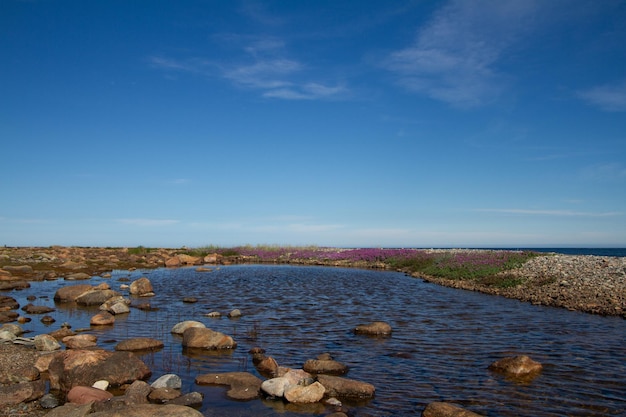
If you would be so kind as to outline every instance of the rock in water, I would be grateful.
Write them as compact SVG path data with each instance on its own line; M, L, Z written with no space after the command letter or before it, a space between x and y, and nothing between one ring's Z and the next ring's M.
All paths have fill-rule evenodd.
M519 355L521 356L508 357L492 363L489 367L490 370L502 373L513 378L529 378L538 375L542 369L542 365L540 363L533 360L529 357L525 355Z
M183 341L182 343L183 347L192 348L207 349L211 350L216 349L234 349L237 345L233 338L220 332L214 331L208 328L191 327L185 330L183 334Z
M372 323L357 326L353 331L357 334L361 334L379 336L387 336L391 335L392 331L391 327L387 322L377 321Z

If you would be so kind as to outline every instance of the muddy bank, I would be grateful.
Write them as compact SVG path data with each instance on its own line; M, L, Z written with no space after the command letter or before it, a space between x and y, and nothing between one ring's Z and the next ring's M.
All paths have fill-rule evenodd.
M626 258L580 255L563 255L547 254L533 258L517 269L503 272L496 278L509 281L512 285L471 280L453 280L427 276L417 273L412 275L440 285L498 295L538 304L597 314L626 317ZM10 247L0 248L0 290L22 289L31 281L65 278L70 280L85 279L92 275L101 275L115 269L156 268L167 266L182 266L227 263L258 262L254 259L216 255L201 257L188 256L186 249L144 248L91 248L54 246L50 247ZM371 268L388 268L384 263L337 262L310 259L289 261L293 263ZM437 251L459 251L453 249Z

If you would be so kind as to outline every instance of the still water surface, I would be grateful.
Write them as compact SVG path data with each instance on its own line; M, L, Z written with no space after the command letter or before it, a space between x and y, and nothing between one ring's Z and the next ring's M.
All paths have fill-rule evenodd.
M376 398L362 403L343 402L349 416L419 415L425 406L432 401L454 402L484 416L626 416L626 320L592 315L533 305L503 298L441 287L395 272L318 267L259 265L235 265L216 268L210 272L196 272L194 268L164 269L141 271L114 271L111 279L95 277L89 283L108 282L113 289L119 289L121 278L135 279L146 275L152 282L157 296L133 302L149 302L156 311L132 310L130 314L116 317L115 326L88 330L99 337L98 345L112 350L117 342L132 337L153 337L164 341L165 349L141 357L154 370L150 382L165 373L177 373L184 381L183 392L198 391L205 395L201 411L206 416L269 416L324 415L334 410L320 406L292 407L276 401L262 400L239 402L228 400L222 387L196 386L194 382L196 375L211 372L247 371L257 374L248 353L249 348L260 346L282 366L298 368L307 360L327 351L350 368L347 377L376 385ZM32 284L32 288L10 294L24 305L29 294L39 296L34 304L54 306L56 323L45 327L36 316L24 327L36 334L54 330L67 320L75 329L89 327L89 319L98 310L53 303L53 294L57 288L75 283L60 280ZM182 350L180 337L169 334L173 325L184 320L199 320L212 329L232 335L239 345L234 351L187 354ZM530 383L518 384L486 369L495 360L516 354L527 354L544 365L544 371ZM357 325L379 320L389 322L394 330L391 338L374 338L353 334ZM240 319L228 319L225 314L236 308L244 313ZM212 311L223 312L223 318L214 319L203 316ZM182 303L183 297L196 297L199 301L193 304Z

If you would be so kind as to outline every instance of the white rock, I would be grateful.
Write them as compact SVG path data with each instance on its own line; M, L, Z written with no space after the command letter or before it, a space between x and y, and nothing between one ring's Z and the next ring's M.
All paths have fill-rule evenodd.
M174 374L167 374L160 377L155 381L150 386L155 389L161 388L165 388L180 389L182 388L182 381L180 377Z
M188 321L184 321L176 324L172 327L171 333L178 334L182 335L186 329L193 327L203 328L207 327L202 323L197 321L189 320Z
M0 329L0 331L7 331L12 333L16 336L19 336L24 333L23 329L18 325L11 323L4 323Z
M290 384L289 379L284 377L278 377L263 381L261 385L261 390L270 395L276 397L283 397L285 390Z
M105 380L98 380L100 381L96 381L92 386L94 388L96 388L105 391L107 390L109 386L109 382Z
M292 403L315 403L319 401L323 398L325 391L325 387L317 381L307 386L299 385L292 385L286 388L284 395L286 400Z
M58 350L62 347L55 338L47 334L42 334L34 337L35 346L36 350L41 351L53 351Z
M10 331L6 330L2 330L1 332L0 330L0 341L11 341L15 339L16 339L17 336Z

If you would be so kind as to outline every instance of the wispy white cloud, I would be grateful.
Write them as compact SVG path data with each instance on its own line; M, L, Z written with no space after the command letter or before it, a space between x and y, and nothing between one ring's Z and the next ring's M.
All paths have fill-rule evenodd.
M626 112L626 80L611 84L606 84L597 86L584 90L578 91L578 97L592 105L598 107L602 110L610 112Z
M337 97L348 91L344 86L327 86L315 83L309 83L299 86L295 86L293 85L282 88L272 89L263 94L264 97L269 97L286 99L291 100L311 100Z
M496 65L503 55L531 25L531 18L537 11L537 3L533 1L500 1L482 0L476 1L452 0L438 11L426 25L420 29L413 45L390 54L382 65L397 75L397 82L410 91L426 95L434 99L459 107L472 107L482 105L498 97L506 84L504 75L499 73Z
M294 83L290 80L290 76L302 69L302 64L293 60L281 58L266 58L256 60L250 64L245 64L224 68L223 76L241 86L258 89L269 90L290 86Z
M182 59L160 56L153 56L149 58L150 65L169 73L178 72L197 74L210 77L220 77L229 81L240 88L259 91L263 97L291 100L325 100L343 97L348 91L346 87L339 83L330 83L318 80L316 75L311 75L311 68L302 62L293 58L287 53L285 42L277 37L264 37L254 38L222 35L218 37L223 43L236 48L235 52L239 51L239 57L227 60L213 60L196 57Z
M527 215L534 216L547 216L570 217L610 217L623 215L625 213L619 212L586 212L566 210L535 210L531 209L509 208L502 209L498 208L482 208L474 210L480 212L487 212L505 214Z
M139 218L121 218L114 220L118 223L143 227L154 227L167 226L177 224L181 222L179 220L167 219L161 219Z
M148 57L149 64L154 68L171 72L184 72L205 75L210 75L216 72L217 65L211 61L203 58L193 57L182 59L178 59L156 55Z

